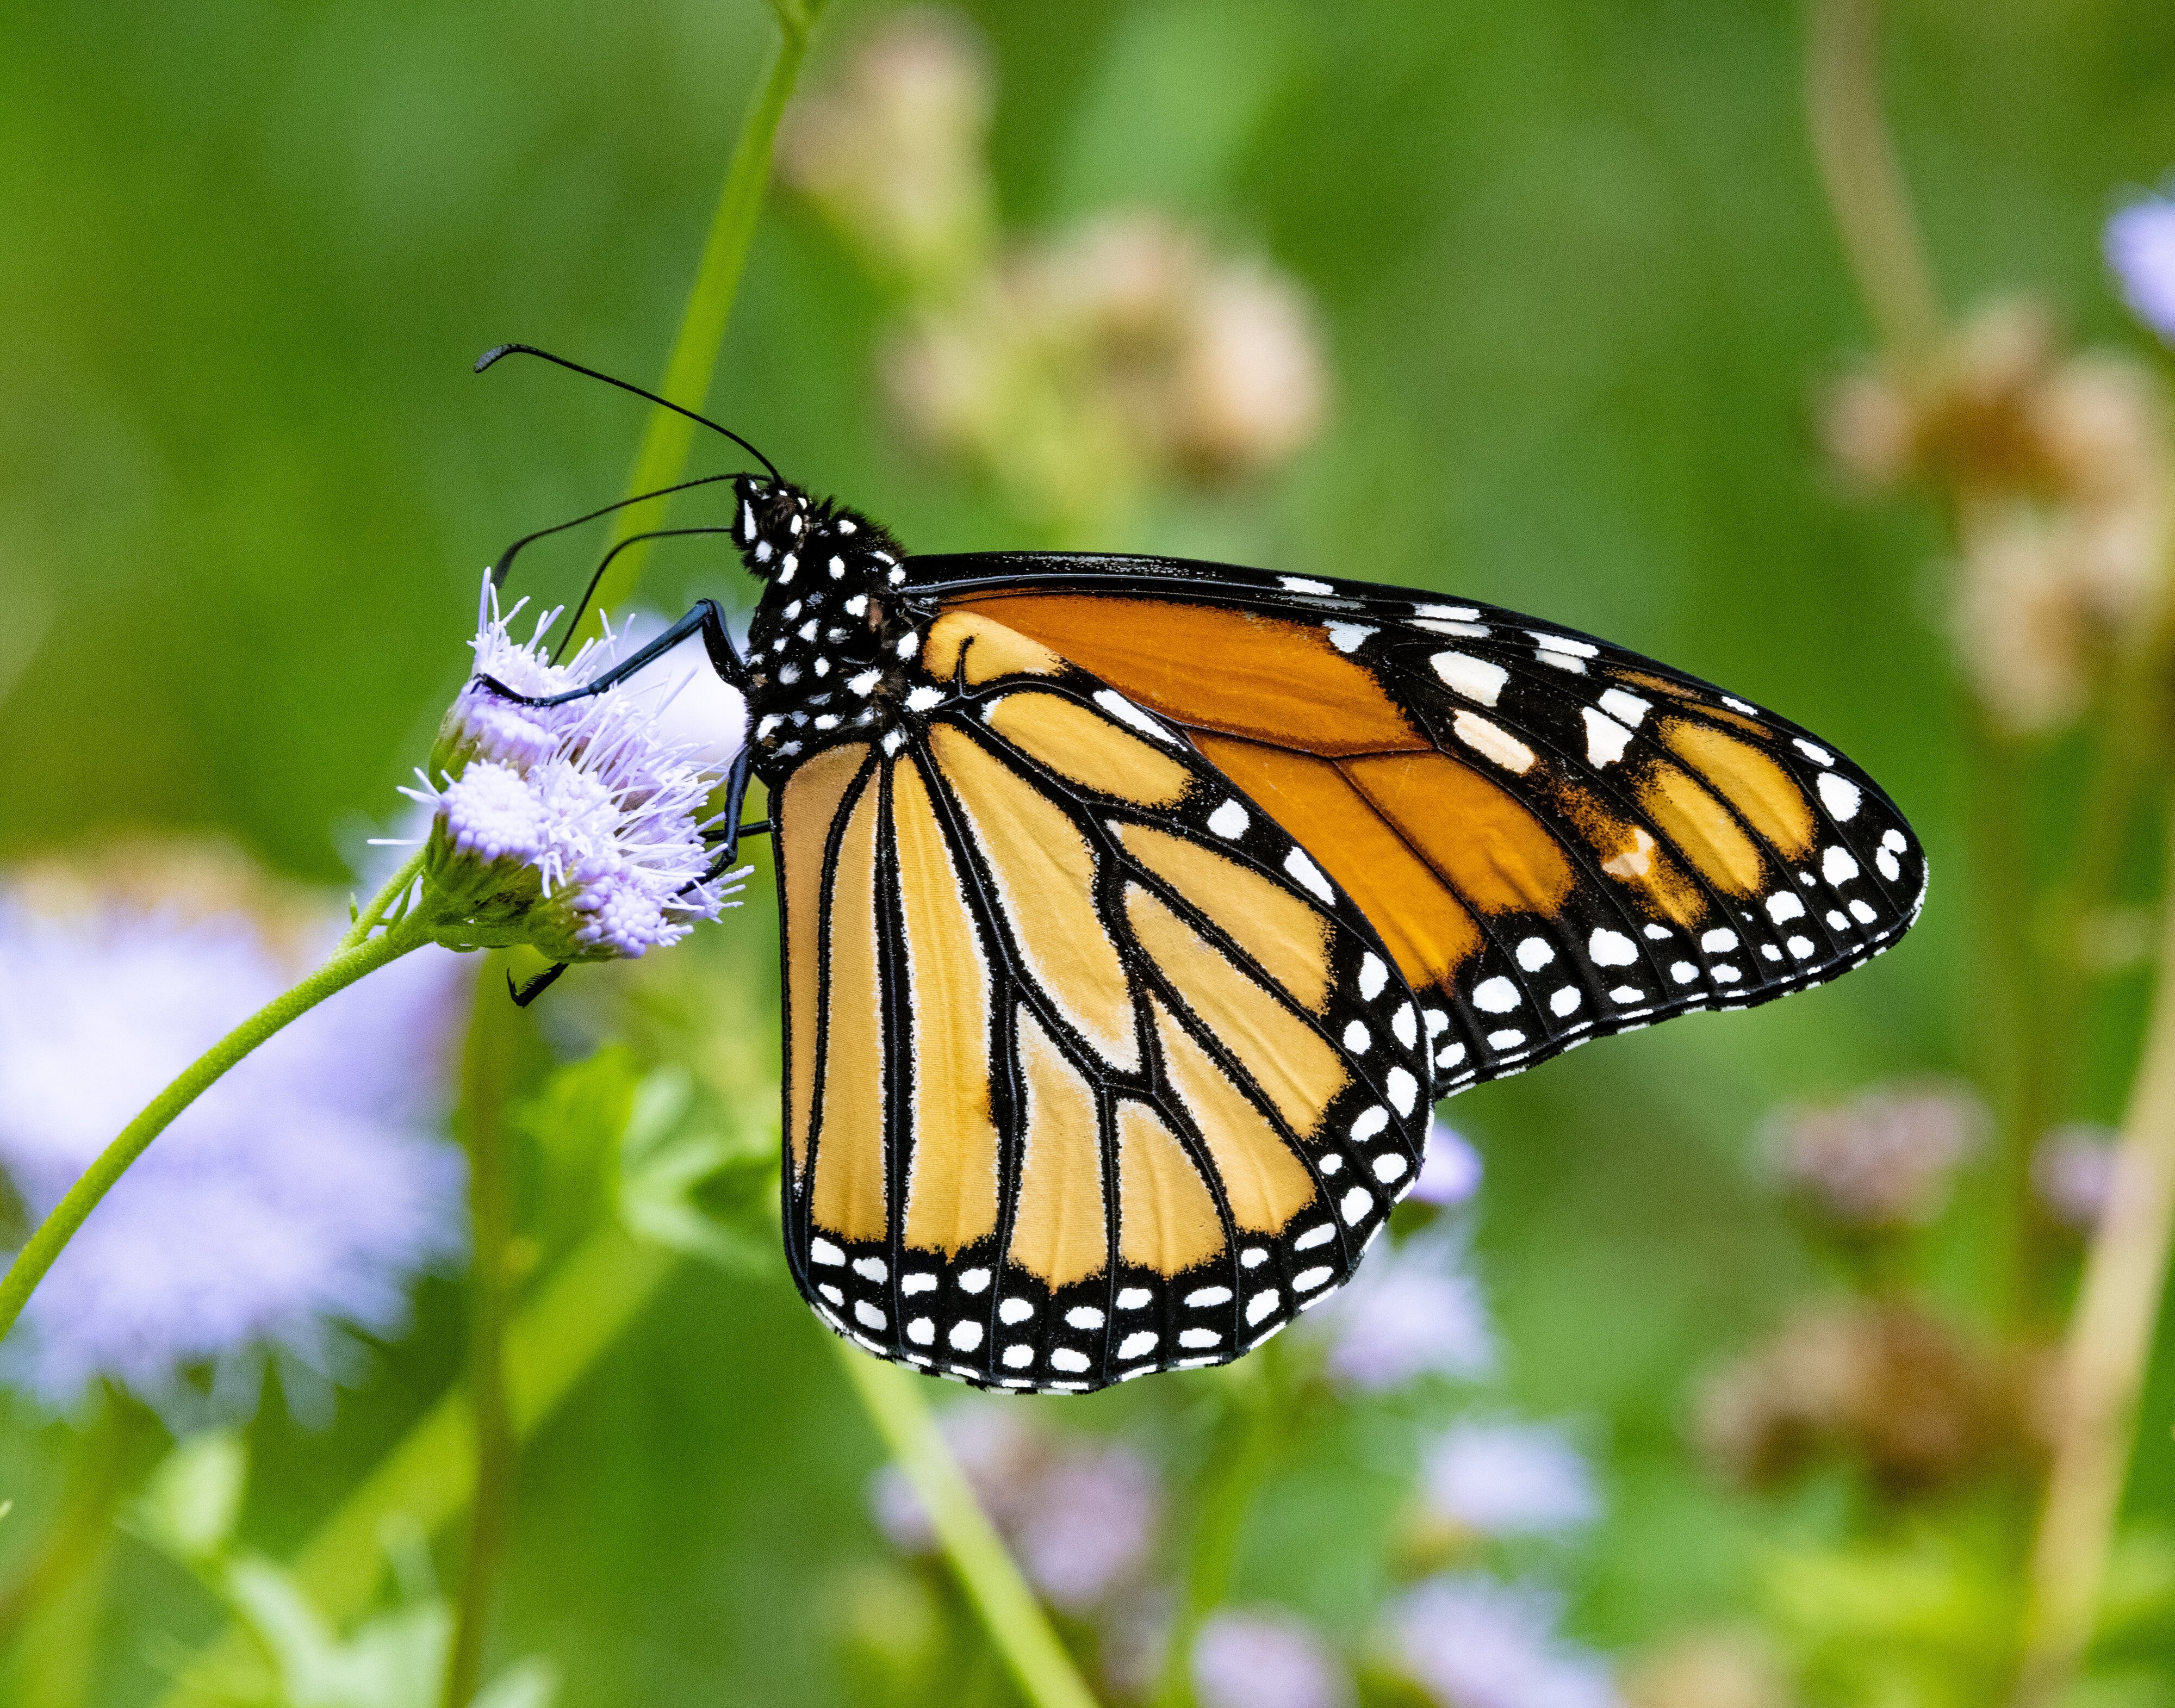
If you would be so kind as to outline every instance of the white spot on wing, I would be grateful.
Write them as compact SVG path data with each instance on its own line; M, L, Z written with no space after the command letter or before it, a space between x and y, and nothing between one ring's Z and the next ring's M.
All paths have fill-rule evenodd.
M1158 722L1113 690L1106 688L1096 691L1093 698L1109 714L1131 727L1167 745L1178 746L1178 740Z
M1567 1017L1579 1007L1582 1000L1582 992L1576 986L1566 986L1559 989L1550 995L1549 1006L1552 1013L1559 1018Z
M1312 594L1332 594L1334 591L1333 587L1329 583L1302 577L1289 576L1278 576L1278 582L1288 592Z
M1625 966L1635 964L1640 956L1636 946L1630 938L1619 932L1605 929L1597 929L1591 935L1588 943L1588 952L1591 957L1598 966Z
M1599 697L1602 708L1620 722L1635 729L1638 727L1652 703L1621 688L1611 688Z
M1831 845L1823 851L1821 867L1822 876L1830 885L1840 885L1857 877L1860 870L1856 860L1847 850L1838 845Z
M1805 910L1801 898L1792 892L1778 892L1766 898L1765 908L1771 919L1777 924L1803 916Z
M1834 772L1824 772L1817 778L1816 785L1822 803L1836 820L1847 822L1855 816L1861 804L1862 792L1857 784Z
M1379 995L1388 982L1387 966L1377 957L1370 951L1364 956L1359 977L1359 990L1364 1000L1370 1001Z
M1208 828L1216 834L1228 839L1235 839L1244 834L1250 821L1248 813L1235 800L1227 800L1209 816L1207 821Z
M1349 624L1331 624L1326 626L1326 632L1331 643L1339 653L1348 654L1355 651L1367 637L1376 632L1374 628L1365 626Z
M1557 652L1581 659L1589 659L1597 656L1598 648L1592 643L1562 636L1529 630L1527 633L1539 648Z
M1619 760L1632 739L1632 731L1603 713L1590 707L1581 708L1587 734L1587 759L1595 768L1602 768Z
M963 1352L973 1352L981 1345L984 1331L981 1323L970 1320L963 1320L953 1325L947 1337L948 1342L954 1349Z
M1487 758L1512 773L1521 773L1532 768L1536 756L1529 747L1495 724L1461 709L1453 718L1453 729L1462 740Z
M1500 665L1456 651L1447 651L1433 655L1429 662L1439 677L1454 691L1479 704L1491 708L1496 707L1502 689L1508 682L1508 672Z
M1498 976L1483 981L1474 991L1473 1000L1475 1006L1487 1013L1508 1013L1520 1004L1521 997L1517 986L1506 977Z
M1334 892L1328 881L1315 864L1300 848L1294 846L1288 854L1283 866L1287 873L1325 903L1334 902Z
M1410 1115L1415 1105L1418 1091L1417 1081L1402 1067L1392 1067L1386 1076L1385 1084L1386 1095L1402 1115Z
M1547 939L1538 936L1530 936L1521 941L1516 947L1516 957L1520 967L1527 972L1537 971L1552 962L1555 954L1554 947Z

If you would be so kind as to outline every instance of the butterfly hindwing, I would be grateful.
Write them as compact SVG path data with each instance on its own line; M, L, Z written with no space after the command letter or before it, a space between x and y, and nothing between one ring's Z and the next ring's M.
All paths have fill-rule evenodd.
M1434 1091L1428 1054L1448 1017L1424 1011L1360 910L1269 811L1223 776L1185 736L1050 648L976 614L940 617L923 647L909 720L885 740L836 745L795 768L778 801L788 984L784 1221L789 1262L805 1298L837 1329L883 1355L984 1385L1077 1392L1153 1370L1231 1359L1336 1289L1416 1173Z
M1085 668L1185 732L1198 751L1299 841L1363 912L1440 1031L1431 1044L1440 1093L1503 1075L1582 1041L1700 1008L1749 1006L1831 978L1887 947L1914 919L1926 881L1923 855L1901 814L1863 773L1794 724L1693 678L1591 637L1494 608L1365 585L1163 560L1000 555L908 561L909 588L946 610L993 621Z

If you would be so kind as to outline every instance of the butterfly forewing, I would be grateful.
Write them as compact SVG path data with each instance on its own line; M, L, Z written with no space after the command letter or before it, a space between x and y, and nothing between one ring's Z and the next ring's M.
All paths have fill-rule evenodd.
M1047 647L974 613L940 618L925 647L919 718L884 742L851 742L813 756L791 773L778 805L788 978L786 1236L795 1279L827 1321L875 1351L979 1384L1067 1391L1240 1354L1339 1285L1416 1171L1432 1098L1429 1022L1364 914L1281 823L1170 726Z
M1587 1038L1702 1007L1747 1006L1831 977L1886 947L1914 919L1926 881L1923 857L1902 817L1863 772L1794 725L1698 680L1580 634L1486 606L1429 600L1394 589L1158 560L1006 556L910 560L910 581L950 610L995 621L1088 670L1186 733L1200 752L1300 843L1361 910L1419 998L1441 1093L1511 1071Z

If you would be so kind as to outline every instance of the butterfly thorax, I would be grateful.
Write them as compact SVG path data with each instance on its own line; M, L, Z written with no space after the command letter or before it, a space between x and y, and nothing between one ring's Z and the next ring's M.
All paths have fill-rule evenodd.
M747 688L754 770L772 787L812 754L842 740L880 738L902 720L918 674L913 668L931 608L902 597L903 551L885 529L860 513L813 497L790 485L749 475L735 484L739 508L733 531L747 569L766 584L748 632Z

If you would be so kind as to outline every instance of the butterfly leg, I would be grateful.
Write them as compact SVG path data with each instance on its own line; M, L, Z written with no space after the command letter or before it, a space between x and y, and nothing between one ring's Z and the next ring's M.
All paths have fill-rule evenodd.
M583 685L553 696L524 696L491 675L480 673L474 680L494 695L528 707L549 708L592 697L619 684L671 651L691 635L700 633L713 665L724 680L738 687L746 675L725 624L722 610L713 599L702 599L685 615L627 658Z
M511 973L507 974L509 995L518 1007L527 1007L567 971L570 963L558 962L518 988L515 986Z

